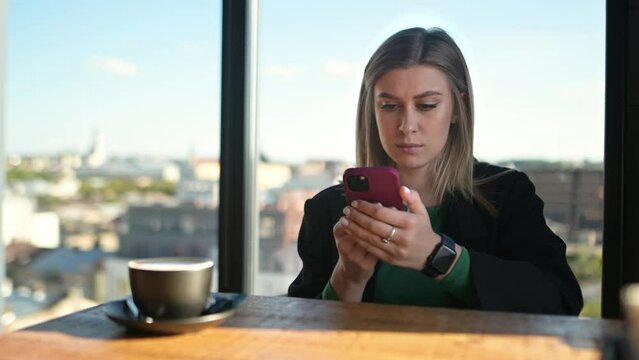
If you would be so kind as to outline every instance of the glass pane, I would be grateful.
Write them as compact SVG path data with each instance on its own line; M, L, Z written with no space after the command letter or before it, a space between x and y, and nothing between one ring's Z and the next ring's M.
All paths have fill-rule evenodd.
M448 1L444 2L398 1L391 6L386 1L344 2L333 0L324 2L262 1L260 23L258 138L262 161L258 167L258 189L261 213L257 293L283 294L301 266L296 250L296 242L305 200L324 188L335 183L344 168L355 162L355 121L356 107L364 66L376 48L390 35L401 29L412 27L440 27L448 31L461 48L467 60L475 92L475 156L480 160L514 167L527 173L546 203L545 214L548 224L568 245L569 262L580 281L586 302L582 315L599 316L601 272L601 249L603 206L603 170L605 1L563 2Z
M182 1L50 1L16 0L9 2L7 77L7 183L3 205L2 234L6 248L7 278L2 292L6 299L3 325L10 331L97 303L121 297L129 293L127 263L128 259L162 256L205 256L217 260L217 217L219 165L219 117L221 40L221 1L188 0Z

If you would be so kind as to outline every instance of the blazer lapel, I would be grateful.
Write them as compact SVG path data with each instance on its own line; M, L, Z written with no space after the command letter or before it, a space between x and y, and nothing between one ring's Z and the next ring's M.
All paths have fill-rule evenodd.
M488 236L488 230L485 222L482 218L482 214L475 204L471 201L458 194L453 194L449 196L445 202L444 220L442 228L442 231L453 239L458 244L469 248L478 250L485 247L485 242Z

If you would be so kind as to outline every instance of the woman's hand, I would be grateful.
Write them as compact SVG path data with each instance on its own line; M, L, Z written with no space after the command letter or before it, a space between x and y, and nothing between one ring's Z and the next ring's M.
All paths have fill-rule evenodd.
M375 266L379 258L368 252L348 230L349 221L343 216L335 225L333 229L333 234L336 241L336 245L339 255L339 259L335 267L330 281L333 288L341 300L348 301L361 301L364 289L368 281L372 276L374 272Z
M393 265L422 271L428 256L433 250L436 244L441 241L441 237L433 231L427 211L418 193L403 186L400 189L400 196L408 205L410 212L400 211L393 208L386 208L381 205L359 200L354 202L345 208L346 219L350 221L345 227L355 239L357 244L373 256Z

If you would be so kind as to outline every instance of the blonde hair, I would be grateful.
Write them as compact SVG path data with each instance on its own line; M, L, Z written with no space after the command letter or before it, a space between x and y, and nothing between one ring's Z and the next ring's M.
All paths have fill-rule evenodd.
M360 92L357 115L357 166L394 166L393 162L384 151L379 136L374 114L374 85L383 74L395 68L404 68L416 65L428 65L436 67L445 74L449 82L454 103L453 110L454 121L451 125L446 143L440 154L435 160L432 182L434 199L440 204L446 194L457 189L466 199L476 198L473 181L473 96L470 78L466 63L460 50L454 41L444 30L437 28L411 28L399 32L391 36L377 49L366 66ZM480 194L479 202L484 202Z

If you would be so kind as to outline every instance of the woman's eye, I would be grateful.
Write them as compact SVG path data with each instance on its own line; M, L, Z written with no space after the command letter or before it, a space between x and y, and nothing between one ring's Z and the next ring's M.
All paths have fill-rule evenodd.
M395 110L399 107L398 104L392 103L382 103L380 107L381 109L387 111L391 111Z
M421 103L416 105L416 107L420 110L429 110L434 108L439 104L435 103Z

